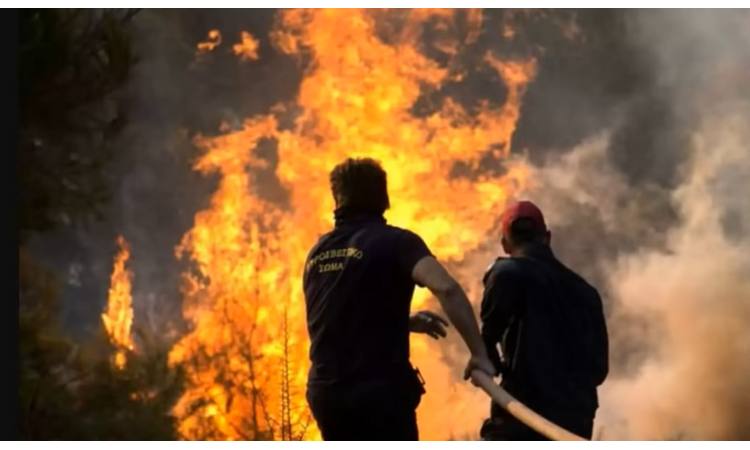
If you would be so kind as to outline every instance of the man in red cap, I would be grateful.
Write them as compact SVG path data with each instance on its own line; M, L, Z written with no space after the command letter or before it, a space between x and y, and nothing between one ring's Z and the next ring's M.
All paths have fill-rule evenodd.
M502 247L509 256L498 258L484 276L484 293L481 307L482 335L491 360L502 379L501 386L523 403L551 421L585 438L591 438L595 413L598 407L597 388L608 374L608 337L599 293L581 277L557 260L550 247L551 234L539 208L530 201L519 201L509 205L501 216ZM479 434L485 440L535 440L544 438L511 416L499 406L493 404Z

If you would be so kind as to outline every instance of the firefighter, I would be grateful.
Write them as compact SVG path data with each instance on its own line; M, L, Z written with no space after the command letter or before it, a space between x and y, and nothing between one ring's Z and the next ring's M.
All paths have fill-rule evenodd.
M585 438L591 438L595 413L598 407L597 388L608 374L608 336L600 297L596 289L557 259L550 248L551 235L540 209L528 200L511 203L501 216L502 247L509 256L498 258L484 275L484 291L481 308L482 336L497 374L502 375L501 386L520 401L549 420ZM544 438L511 416L496 404L492 404L489 417L482 425L480 433L483 440L540 440Z
M330 183L336 207L334 229L320 238L307 257L303 278L308 330L311 342L310 353L311 364L307 387L307 399L324 440L419 440L415 410L424 392L422 380L409 361L409 332L421 332L436 338L444 336L447 323L436 314L425 311L410 316L410 304L415 285L426 287L436 296L444 312L463 338L471 353L468 367L490 374L495 371L487 355L472 308L460 286L435 258L421 238L411 231L388 225L382 214L389 206L385 172L375 160L350 158L334 168L330 175Z

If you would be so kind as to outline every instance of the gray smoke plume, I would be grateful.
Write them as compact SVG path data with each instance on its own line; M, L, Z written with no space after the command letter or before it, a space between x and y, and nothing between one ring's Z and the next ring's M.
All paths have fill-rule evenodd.
M136 325L163 334L169 328L172 338L182 330L180 275L186 266L176 260L174 250L184 233L192 226L195 213L206 207L217 179L203 177L190 169L199 152L191 140L197 133L214 134L223 120L229 123L253 114L264 113L276 102L294 98L301 74L291 59L275 57L267 41L261 45L261 61L239 63L231 51L231 43L237 40L241 30L267 35L273 23L274 11L264 10L225 11L205 10L142 10L133 18L132 39L138 61L126 86L118 95L124 102L128 117L127 125L117 143L118 154L107 168L114 192L103 222L69 228L33 238L29 248L45 264L60 273L64 280L62 322L71 335L84 341L100 329L100 315L106 303L113 258L116 252L115 237L121 233L131 245L132 253L128 266L134 272L133 295ZM209 54L196 58L196 43L205 40L209 29L221 29L228 44Z
M540 186L529 195L538 199L552 224L554 245L564 261L588 274L606 295L611 342L612 373L600 390L601 407L597 418L598 437L606 439L750 439L750 425L746 413L750 405L750 247L750 130L750 16L745 12L668 12L628 14L628 37L651 68L651 93L660 99L655 103L636 99L622 117L567 152L550 155L537 167Z
M596 433L603 439L748 439L750 398L750 186L750 14L746 11L624 11L602 10L518 11L486 10L481 35L454 63L467 68L467 76L419 99L413 113L428 114L449 96L469 109L482 99L498 105L507 93L491 71L474 70L488 49L501 56L537 57L539 74L527 89L512 146L515 156L531 163L536 184L525 196L541 204L553 231L553 247L560 258L596 285L604 297L611 340L611 375L601 389ZM65 326L83 340L98 328L107 293L117 233L131 242L136 324L180 328L180 274L186 267L175 260L174 247L192 223L195 212L205 208L217 181L192 172L191 163L198 154L191 140L195 133L216 134L219 122L233 123L295 97L305 65L274 50L268 38L276 12L271 10L144 10L134 20L134 45L140 60L122 96L128 103L130 123L119 141L120 152L110 171L116 194L104 222L36 238L30 245L35 255L67 278L63 294ZM229 44L245 29L261 40L259 61L239 62L226 45L196 59L195 46L212 29L219 29ZM487 243L454 268L461 278L475 280L468 288L477 299L483 270L498 250L498 236L487 236ZM284 200L273 175L275 149L260 148L269 161L268 196ZM448 344L444 355L459 377L464 354ZM425 53L430 55L432 31L424 31ZM399 23L378 24L384 36ZM502 170L494 160L486 162L486 170Z

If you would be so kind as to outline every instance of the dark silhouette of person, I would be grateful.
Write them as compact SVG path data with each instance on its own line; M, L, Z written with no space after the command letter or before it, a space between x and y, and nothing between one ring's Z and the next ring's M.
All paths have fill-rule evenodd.
M409 362L409 332L420 332L438 338L445 335L446 322L436 314L424 310L410 317L410 305L415 285L425 286L437 297L441 306L472 352L466 371L477 369L491 375L495 371L487 355L472 308L463 290L435 258L421 238L411 231L388 225L382 214L389 207L386 174L377 162L371 159L348 159L333 169L329 178L336 206L334 229L322 236L309 253L303 278L308 330L311 341L310 355L311 361L307 390L308 403L325 440L418 440L418 430L415 411L424 392L420 377Z
M502 246L508 257L500 257L492 264L484 277L484 291L481 308L482 336L497 373L502 376L501 386L520 401L552 422L587 439L591 438L595 413L598 407L597 387L604 381L608 373L608 337L601 299L596 289L557 259L550 248L551 236L540 209L528 200L510 204L501 216ZM483 440L540 440L545 438L493 403L488 418L481 427L480 434Z

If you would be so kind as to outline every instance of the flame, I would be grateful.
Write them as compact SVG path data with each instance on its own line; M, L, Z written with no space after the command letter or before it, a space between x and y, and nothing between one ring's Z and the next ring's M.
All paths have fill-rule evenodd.
M216 29L213 29L208 32L207 40L197 44L197 53L202 54L207 53L213 51L216 47L220 45L222 41L222 37L220 31Z
M131 334L131 328L133 321L132 296L131 297L132 274L125 266L130 256L129 245L122 236L118 236L117 241L119 250L115 257L110 284L107 307L101 318L110 341L117 349L113 357L113 364L119 369L124 368L127 360L127 351L134 350L134 344Z
M258 53L259 41L253 37L248 31L241 31L241 42L237 43L233 45L233 51L235 55L239 56L241 60L258 60Z
M431 113L419 116L411 110L420 97L461 76L421 53L418 30L429 21L437 21L449 36L457 16L452 10L419 10L408 12L402 32L387 43L377 37L377 27L390 14L405 14L399 11L345 10L284 10L270 36L274 46L285 53L310 59L294 104L278 105L269 114L246 119L241 128L215 137L197 137L196 144L205 151L193 168L203 174L218 173L220 182L208 208L196 214L193 226L176 249L176 256L192 260L194 270L184 273L183 315L194 327L171 350L170 362L186 368L187 388L173 410L184 439L279 439L284 428L292 439L319 439L303 395L309 364L301 276L306 253L321 234L331 228L333 204L327 177L333 166L349 156L368 156L379 160L387 172L392 208L385 214L390 223L417 231L441 260L459 264L467 254L495 236L497 212L516 191L529 185L529 171L524 164L510 160L510 142L518 119L522 94L535 73L535 60L504 61L490 53L483 60L507 87L506 101L498 107L484 101L472 112L448 97ZM476 432L489 401L472 386L456 380L457 369L440 358L441 345L420 336L412 338L412 357L428 381L428 391L418 411L421 436L427 439L444 439ZM477 39L482 14L468 13L469 31L465 37L441 38L441 47L457 51ZM257 175L272 170L288 196L284 205L267 200ZM254 151L261 145L275 146L279 163L273 167ZM419 289L412 305L416 309L428 307L429 292ZM503 171L483 170L482 162L489 158L503 163ZM297 113L290 128L281 128L279 119Z

